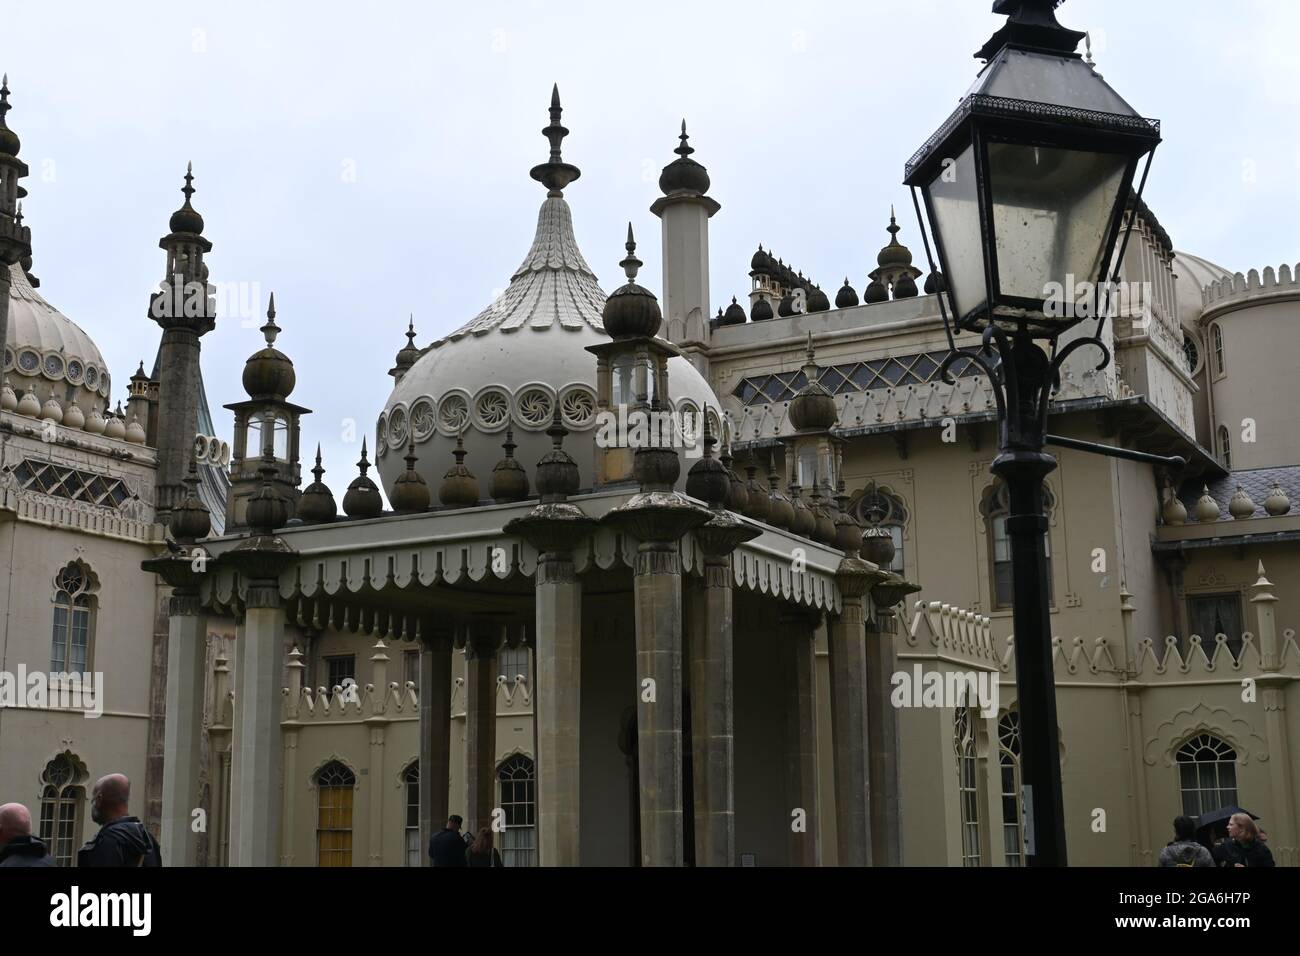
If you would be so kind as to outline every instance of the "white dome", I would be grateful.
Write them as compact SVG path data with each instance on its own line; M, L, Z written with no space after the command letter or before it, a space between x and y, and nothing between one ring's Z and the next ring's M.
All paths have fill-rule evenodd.
M46 301L33 289L21 267L15 264L10 269L10 294L7 332L3 357L3 374L20 396L31 386L42 403L53 397L65 411L73 398L87 417L93 407L105 408L110 394L111 380L101 353L85 332Z
M1195 328L1203 309L1202 291L1207 286L1224 278L1232 278L1232 272L1208 260L1176 250L1173 267L1176 278L1176 290L1180 323L1185 326Z
M564 447L578 462L583 487L591 487L596 416L596 357L585 348L609 341L600 319L606 296L576 245L568 203L559 195L549 195L541 206L533 245L503 294L471 322L426 349L393 390L377 423L376 456L384 486L388 489L403 470L406 445L414 437L419 470L436 497L441 478L452 464L456 435L463 430L468 466L478 479L483 497L488 497L492 467L500 459L507 426L513 429L517 458L533 478L534 465L552 446L546 433L557 399L570 434ZM669 398L674 410L719 410L720 403L702 375L683 357L669 360ZM683 460L682 482L690 462Z

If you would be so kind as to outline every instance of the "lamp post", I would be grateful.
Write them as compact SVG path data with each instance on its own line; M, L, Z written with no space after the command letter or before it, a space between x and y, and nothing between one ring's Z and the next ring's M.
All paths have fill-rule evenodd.
M1060 26L1054 10L1064 0L997 0L992 11L1009 19L975 56L988 62L956 111L908 162L905 173L933 269L926 219L931 224L943 279L938 296L951 351L940 371L948 383L951 364L965 357L983 368L994 386L999 424L999 453L991 468L1007 485L1010 509L1006 527L1011 546L1018 699L1027 863L1032 866L1065 866L1066 847L1052 655L1043 481L1057 463L1044 449L1049 401L1065 359L1081 347L1094 346L1103 354L1098 371L1110 362L1102 335L1125 246L1114 255L1139 164L1146 159L1137 193L1140 197L1160 133L1159 122L1138 115L1075 51L1085 34ZM953 336L959 330L982 335L980 347L959 350ZM1094 317L1095 329L1061 344L1061 334Z

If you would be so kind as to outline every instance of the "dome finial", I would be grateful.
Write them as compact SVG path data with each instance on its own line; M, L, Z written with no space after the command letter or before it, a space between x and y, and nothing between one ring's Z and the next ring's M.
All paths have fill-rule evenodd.
M8 98L10 92L7 83L7 73L0 80L0 154L6 154L16 158L21 145L18 136L7 128L6 117L11 108ZM18 198L25 195L25 190L20 186L17 191Z
M580 176L580 169L563 161L561 149L562 140L568 135L568 129L561 124L562 109L556 82L553 87L549 110L550 123L541 131L550 143L549 162L534 167L530 172L531 177L548 187L548 197L557 198L562 196L564 188Z
M264 335L268 347L273 347L280 329L275 322L276 311L275 306L274 293L272 292L269 297L267 316L267 322L260 329Z
M187 172L185 176L185 185L182 189L185 199L186 205L189 205L192 196L196 190L193 188L192 183L194 178L192 172L192 161L187 163Z
M674 150L676 154L685 158L695 151L689 145L685 119L683 118L681 125L680 144L678 148Z
M629 283L635 283L640 267L644 264L635 255L636 245L632 225L629 221L625 248L628 254L619 264L623 268Z
M408 330L407 334L408 342L413 347L416 334L413 322L413 313L409 313Z
M367 439L363 436L363 444L361 452L361 457L357 464L361 477L365 477L370 466L368 459Z
M316 482L320 483L325 472L325 470L322 465L322 459L321 446L318 442L315 458L315 466L310 470L315 478Z

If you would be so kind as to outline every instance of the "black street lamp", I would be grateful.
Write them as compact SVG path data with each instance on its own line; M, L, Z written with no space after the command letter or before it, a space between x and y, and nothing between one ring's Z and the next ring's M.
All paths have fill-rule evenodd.
M1053 11L1064 0L997 0L992 10L1009 20L976 55L988 62L956 111L906 164L905 185L910 185L928 256L932 256L918 189L932 228L943 279L938 296L952 350L941 370L947 382L952 362L965 357L982 367L995 387L1000 435L999 453L991 468L1008 487L1010 508L1007 526L1012 555L1018 698L1027 863L1038 867L1067 864L1052 653L1043 479L1058 463L1044 451L1049 400L1066 357L1088 344L1102 351L1101 370L1111 358L1101 337L1125 248L1113 256L1139 164L1145 156L1139 198L1160 133L1159 122L1138 115L1075 51L1085 34L1061 27ZM977 349L957 349L953 329L983 334ZM1061 345L1062 333L1095 316L1096 329Z

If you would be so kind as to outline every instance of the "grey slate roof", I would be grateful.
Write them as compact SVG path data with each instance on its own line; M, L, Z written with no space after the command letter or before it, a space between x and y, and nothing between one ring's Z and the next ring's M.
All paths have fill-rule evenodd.
M1227 518L1229 514L1229 503L1239 485L1246 491L1257 506L1256 516L1265 516L1264 502L1271 492L1274 481L1278 482L1291 501L1293 512L1300 512L1300 466L1285 466L1281 467L1236 471L1208 483L1209 492L1219 505L1223 516ZM1202 480L1183 484L1179 491L1179 498L1188 510L1188 523L1195 523L1195 507L1205 484Z

